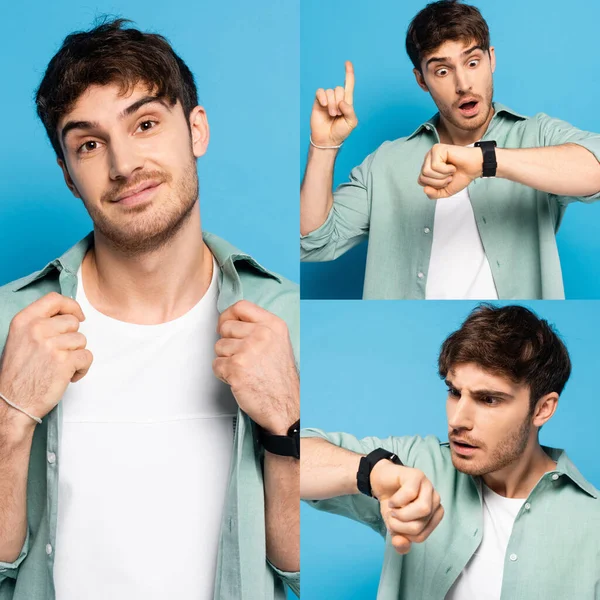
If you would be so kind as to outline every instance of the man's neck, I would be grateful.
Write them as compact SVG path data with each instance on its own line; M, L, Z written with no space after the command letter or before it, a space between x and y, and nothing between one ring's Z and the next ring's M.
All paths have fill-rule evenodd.
M85 256L82 266L82 279L88 301L100 312L113 318L130 323L152 325L174 320L187 312L205 295L212 277L213 257L202 238L199 209L197 204L186 223L168 243L154 251L132 256L121 253L96 231L94 246Z
M494 109L492 105L486 122L482 126L475 130L467 130L458 128L451 123L440 114L440 120L437 128L441 143L454 145L465 146L473 144L484 136L494 115Z
M546 454L537 441L529 446L518 460L505 468L495 472L486 474L482 478L485 484L495 492L508 498L526 498L544 474L556 468L556 463Z

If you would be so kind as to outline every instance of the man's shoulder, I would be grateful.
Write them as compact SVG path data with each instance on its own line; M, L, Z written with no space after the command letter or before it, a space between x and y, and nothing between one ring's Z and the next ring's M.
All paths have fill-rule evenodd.
M232 277L232 269L240 280L242 297L273 312L277 312L278 308L287 310L299 308L299 285L266 267L250 254L239 249L228 242L212 233L204 232L204 239L217 261L223 273L224 278Z

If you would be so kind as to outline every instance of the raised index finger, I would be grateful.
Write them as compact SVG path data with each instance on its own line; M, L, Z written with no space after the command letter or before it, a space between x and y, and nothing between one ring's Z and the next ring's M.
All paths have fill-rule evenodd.
M344 94L344 99L347 104L352 105L353 103L353 94L355 81L353 65L351 61L346 61L345 65L346 73L345 77Z
M55 292L50 292L30 305L22 312L26 312L33 317L41 317L50 318L59 315L65 315L70 314L75 316L81 321L86 319L79 304L73 299Z

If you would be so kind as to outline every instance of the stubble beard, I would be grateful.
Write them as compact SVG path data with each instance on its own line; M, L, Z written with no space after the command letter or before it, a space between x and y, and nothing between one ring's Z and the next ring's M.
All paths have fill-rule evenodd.
M102 234L111 247L120 253L129 257L151 253L167 245L183 227L190 217L199 195L199 185L195 159L192 158L178 181L167 196L160 200L160 204L156 205L152 203L128 208L127 213L117 220L109 217L105 212L95 207L86 205L96 231ZM171 179L169 175L162 174L161 180L168 184Z
M454 467L459 471L472 476L480 476L501 470L517 460L522 456L527 446L529 439L532 425L531 425L529 415L522 423L518 429L510 433L505 439L500 442L489 457L483 462L457 457L453 450L451 456Z

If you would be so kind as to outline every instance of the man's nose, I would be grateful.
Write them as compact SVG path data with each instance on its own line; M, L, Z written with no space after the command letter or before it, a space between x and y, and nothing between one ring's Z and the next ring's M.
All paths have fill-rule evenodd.
M110 166L110 176L111 180L128 179L136 170L144 168L144 160L133 142L126 139L112 141L109 148Z
M472 403L468 398L462 397L450 408L448 415L448 424L451 429L472 429L473 425L473 410Z
M471 91L472 85L471 75L467 70L459 67L456 71L456 92L459 94L464 94Z

